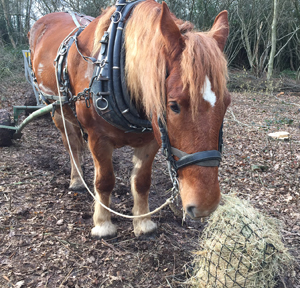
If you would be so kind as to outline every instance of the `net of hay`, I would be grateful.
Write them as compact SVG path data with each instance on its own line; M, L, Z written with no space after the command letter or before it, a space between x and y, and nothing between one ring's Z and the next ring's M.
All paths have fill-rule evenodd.
M213 214L208 221L208 224L204 230L200 240L201 251L195 252L194 267L193 275L188 282L193 287L240 287L271 288L276 285L276 277L284 274L284 269L292 266L292 258L283 243L279 231L279 223L275 219L265 216L255 209L248 203L233 196L223 195L224 203Z

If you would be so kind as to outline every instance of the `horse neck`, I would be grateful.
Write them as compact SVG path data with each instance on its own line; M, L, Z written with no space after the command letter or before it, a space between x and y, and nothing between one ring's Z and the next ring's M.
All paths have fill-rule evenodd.
M94 43L94 32L96 28L99 18L96 18L82 31L78 38L79 44L80 45L81 43L81 52L87 53L82 55L92 56L93 47Z

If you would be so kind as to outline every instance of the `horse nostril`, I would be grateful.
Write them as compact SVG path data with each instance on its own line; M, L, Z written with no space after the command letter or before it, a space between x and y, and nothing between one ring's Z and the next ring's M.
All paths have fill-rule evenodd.
M187 206L186 211L188 215L192 218L196 218L196 207L194 206Z

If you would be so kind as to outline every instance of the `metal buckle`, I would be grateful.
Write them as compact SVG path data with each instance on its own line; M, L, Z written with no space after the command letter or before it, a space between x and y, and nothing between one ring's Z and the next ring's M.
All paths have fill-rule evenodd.
M110 20L115 24L119 23L122 17L122 13L118 11L115 11L111 17ZM118 15L119 16L117 20L113 19Z
M65 55L68 49L67 50L67 46L63 46L59 52L59 55L63 56L64 55Z

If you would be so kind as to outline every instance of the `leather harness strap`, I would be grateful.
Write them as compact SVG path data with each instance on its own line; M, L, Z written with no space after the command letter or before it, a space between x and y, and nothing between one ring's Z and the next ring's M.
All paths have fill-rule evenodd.
M82 26L78 21L76 15L78 13L76 13L72 11L68 11L68 12L71 16L73 20L73 21L77 27L81 27Z
M207 167L212 167L219 166L220 161L222 156L220 152L216 150L212 150L193 153L194 154L189 154L173 147L171 147L171 151L173 155L179 158L179 159L180 160L176 161L176 165L177 169L179 169L189 165L195 165Z

